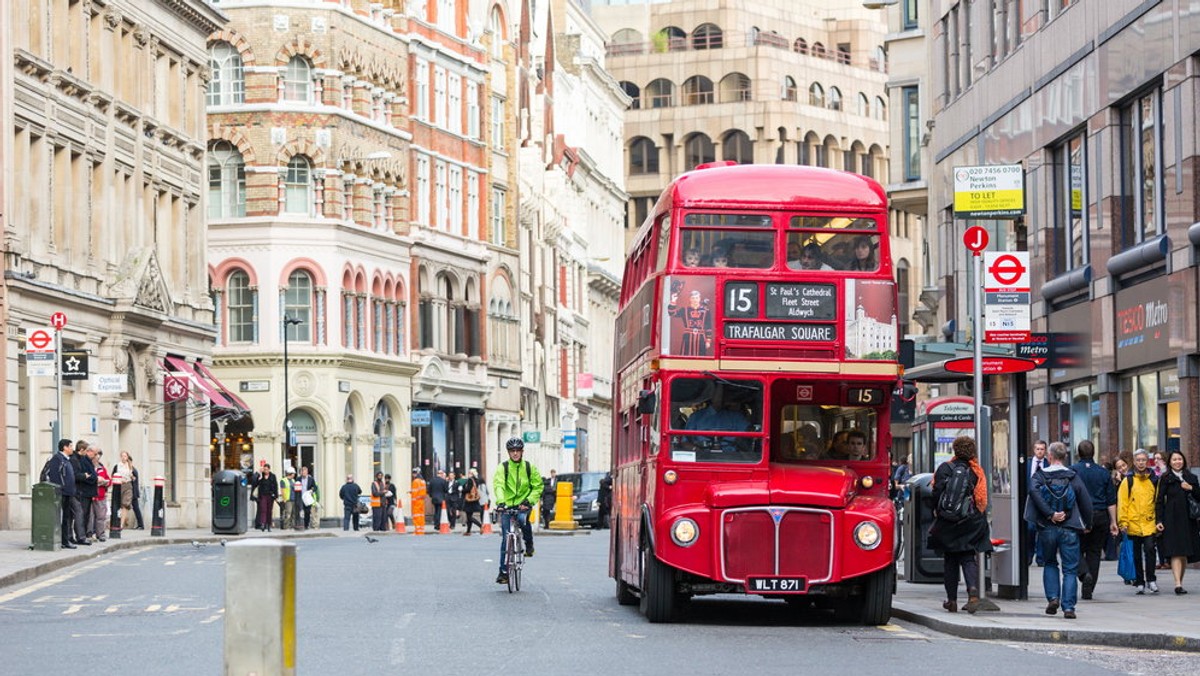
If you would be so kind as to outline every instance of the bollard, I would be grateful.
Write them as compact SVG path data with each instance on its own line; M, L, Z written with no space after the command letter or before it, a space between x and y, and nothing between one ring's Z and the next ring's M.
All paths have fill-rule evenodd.
M121 511L121 498L123 479L121 475L115 475L111 481L110 492L112 492L112 499L109 529L109 537L116 539L121 539L122 524Z
M550 522L549 529L554 530L574 530L578 529L578 523L573 520L573 484L568 481L559 481L556 487L555 518Z
M296 581L296 548L294 544L272 539L257 538L228 544L225 549L224 673L228 676L244 676L252 674L289 676L296 673L295 595Z
M165 479L162 475L154 477L154 495L151 536L165 536L165 511L163 493L165 483Z

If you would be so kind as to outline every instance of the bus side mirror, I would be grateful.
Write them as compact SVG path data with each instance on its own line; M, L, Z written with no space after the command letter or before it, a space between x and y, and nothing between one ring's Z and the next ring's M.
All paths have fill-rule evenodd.
M654 394L648 390L642 390L639 394L637 409L637 413L644 415L654 413L656 402Z

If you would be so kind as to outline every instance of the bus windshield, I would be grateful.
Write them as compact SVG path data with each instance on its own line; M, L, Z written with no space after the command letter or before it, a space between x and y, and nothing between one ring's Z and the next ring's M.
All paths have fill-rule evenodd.
M775 256L775 232L771 216L759 214L725 214L693 213L686 216L681 234L680 256L682 264L687 267L759 269L772 267Z
M876 452L876 409L863 407L798 404L788 404L780 408L779 431L772 452L772 462L785 462L832 461L839 462L872 460Z
M875 220L860 218L841 218L817 216L795 216L790 219L786 242L786 260L788 268L799 270L826 270L877 271L879 267L879 234L871 234L877 227Z
M719 378L714 376L678 377L671 381L669 393L671 437L670 441L671 459L678 462L714 462L755 463L761 459L761 440L758 434L762 431L763 407L763 387L761 382L753 380Z

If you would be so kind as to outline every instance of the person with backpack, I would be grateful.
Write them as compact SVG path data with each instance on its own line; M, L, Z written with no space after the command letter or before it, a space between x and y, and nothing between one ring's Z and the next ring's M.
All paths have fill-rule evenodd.
M1025 507L1024 519L1037 525L1038 538L1044 558L1043 585L1047 601L1046 614L1055 615L1061 606L1064 619L1075 619L1080 555L1080 539L1084 532L1092 528L1092 501L1088 490L1075 471L1064 464L1068 456L1068 449L1063 442L1052 442L1046 454L1050 464L1034 474ZM1059 561L1061 557L1061 576Z
M1190 502L1200 500L1200 480L1188 469L1185 457L1180 450L1171 450L1168 455L1167 462L1168 470L1160 476L1156 501L1156 530L1161 534L1158 551L1169 560L1175 583L1175 594L1180 595L1188 593L1182 585L1186 564L1200 561L1200 534L1197 530L1197 524L1190 511L1193 507Z
M1117 488L1117 498L1118 528L1133 542L1135 571L1134 586L1136 595L1144 595L1146 588L1153 593L1159 592L1156 580L1156 500L1158 477L1151 471L1148 451L1138 448L1133 455L1133 468Z
M543 481L539 471L531 462L523 460L524 442L518 437L512 437L505 444L510 459L501 464L494 475L492 484L498 509L503 510L507 507L517 507L519 511L516 517L524 539L526 557L532 557L534 553L532 528L529 522L530 509L541 494ZM504 510L501 515L501 527L499 573L496 579L496 584L508 584L506 557L506 547L507 535L513 526L513 515Z
M1088 491L1093 506L1090 530L1086 531L1081 540L1081 552L1083 563L1079 570L1079 577L1082 584L1082 599L1091 600L1098 579L1101 556L1110 535L1116 536L1118 532L1116 517L1116 492L1109 470L1095 462L1095 450L1093 442L1084 439L1077 446L1078 462L1071 466Z
M953 458L939 466L935 472L932 487L935 520L929 531L928 545L932 550L941 552L943 557L944 585L948 597L942 606L950 613L958 612L957 597L960 568L969 599L962 609L973 615L979 608L979 575L978 554L992 550L989 527L986 516L988 493L985 475L977 460L975 439L964 435L956 438L952 444Z
M482 529L482 516L483 510L481 498L480 481L478 477L478 471L474 468L470 468L464 484L463 499L463 512L466 529L464 536L470 536L473 524Z

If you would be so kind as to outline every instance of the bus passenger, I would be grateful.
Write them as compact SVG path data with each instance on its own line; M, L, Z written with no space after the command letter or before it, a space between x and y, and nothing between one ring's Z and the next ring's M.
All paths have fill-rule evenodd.
M713 334L713 324L710 303L703 299L700 290L694 289L689 293L689 301L686 307L677 305L677 294L672 294L667 310L668 314L681 320L684 326L680 348L680 354L690 356L705 356L711 354Z
M801 265L802 245L799 239L795 238L789 238L786 247L787 254L786 257L786 264L789 269L799 269Z
M874 246L869 236L864 235L859 235L853 239L853 257L847 267L848 270L861 271L874 271L878 269L878 264L875 258Z
M852 459L850 451L850 446L849 442L850 430L841 430L834 435L831 441L829 450L826 456L828 459L848 461Z
M869 458L869 452L867 446L867 439L864 432L858 429L854 429L849 431L846 438L848 454L851 460L865 460Z
M717 246L712 249L710 253L710 266L724 268L729 266L729 258L725 248Z
M823 262L823 258L820 245L815 242L811 242L803 247L800 259L800 269L809 270L819 270L826 271L835 269Z
M688 248L683 255L683 263L685 267L699 267L701 260L700 250L693 248Z

